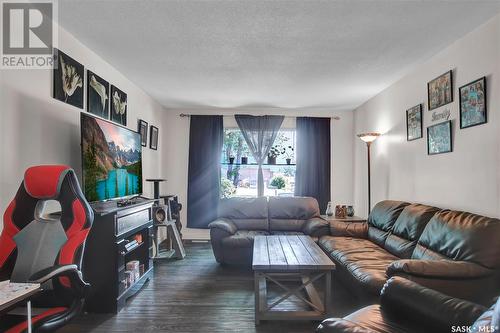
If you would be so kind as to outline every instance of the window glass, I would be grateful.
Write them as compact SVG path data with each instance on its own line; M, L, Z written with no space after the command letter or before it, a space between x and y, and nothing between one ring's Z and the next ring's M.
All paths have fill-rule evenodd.
M258 167L246 143L240 130L236 128L226 128L224 132L224 142L221 157L221 197L225 198L234 196L247 197L256 197L258 193L257 183L258 171ZM264 181L264 195L269 196L293 196L295 183L295 151L296 141L295 130L280 130L274 143L272 150L276 156L276 160L274 164L268 164L267 157L262 166Z

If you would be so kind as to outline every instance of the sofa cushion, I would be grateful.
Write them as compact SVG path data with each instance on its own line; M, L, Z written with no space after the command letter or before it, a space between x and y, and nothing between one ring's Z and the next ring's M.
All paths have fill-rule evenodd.
M316 199L308 197L269 197L269 211L270 231L295 231L299 232L303 229L305 222L309 219L320 215L318 203Z
M325 236L320 238L319 243L320 247L329 254L336 264L340 265L348 271L357 282L363 285L373 294L378 295L387 278L385 273L388 266L394 261L400 259L393 255L369 240L349 237L341 237Z
M230 220L240 230L263 230L267 231L269 229L268 218L268 212L267 199L266 197L254 198L247 198L236 197L232 198L222 199L219 204L218 211L218 217Z
M489 268L500 269L500 247L495 246L500 238L500 220L486 217L464 212L445 210L434 215L425 228L412 255L412 259L429 259L444 258L448 259L473 262Z
M429 220L440 210L434 207L418 204L411 204L405 207L395 222L393 227L386 240L384 248L400 258L407 259L411 257L418 240Z
M226 250L232 248L249 247L253 247L253 244L255 236L264 236L270 234L266 231L260 231L238 230L234 235L224 238L222 241L223 246Z
M369 226L368 233L368 238L379 246L384 247L386 239L391 231L394 224L405 207L409 205L409 203L400 201L385 200L376 204L371 211L367 221Z

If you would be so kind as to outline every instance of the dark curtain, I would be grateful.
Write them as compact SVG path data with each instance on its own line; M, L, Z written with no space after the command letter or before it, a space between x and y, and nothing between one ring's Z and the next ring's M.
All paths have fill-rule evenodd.
M209 223L217 218L217 210L220 197L220 163L223 141L223 116L213 116L191 115L190 120L189 159L188 176L187 226L190 228L198 228L207 229Z
M240 115L235 115L235 118L245 140L250 150L258 165L258 196L261 197L264 193L264 182L262 169L262 165L269 151L273 145L284 118L284 116L262 116Z
M298 117L296 121L297 144L296 155L296 173L295 196L309 196L317 199L320 207L321 213L324 214L328 203L330 199L331 174L330 169L331 158L330 139L330 118Z

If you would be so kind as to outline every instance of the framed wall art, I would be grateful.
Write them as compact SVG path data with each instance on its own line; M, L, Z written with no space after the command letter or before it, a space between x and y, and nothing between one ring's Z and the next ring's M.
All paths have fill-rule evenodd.
M483 124L487 122L487 107L486 84L486 78L482 77L459 88L460 114L460 127L461 129L478 125Z
M407 136L407 141L412 141L423 137L422 109L422 104L417 105L411 108L406 111Z
M450 103L453 102L453 91L452 74L451 70L447 72L434 79L427 84L428 92L428 109L429 111Z
M138 124L138 131L141 136L141 145L144 147L148 146L147 145L148 128L148 124L146 121L139 119Z
M111 89L111 114L110 119L115 122L125 126L127 125L127 94L122 91L118 88L112 84Z
M451 120L447 121L430 126L427 129L427 137L428 155L434 155L443 153L452 152L452 124Z
M89 70L87 70L87 110L88 112L101 117L105 119L109 119L109 83L105 80L96 74Z
M76 107L83 109L84 79L84 66L77 61L58 49L54 49L53 89L53 98Z
M157 150L158 142L158 133L159 131L157 127L151 125L150 130L150 148L154 150Z

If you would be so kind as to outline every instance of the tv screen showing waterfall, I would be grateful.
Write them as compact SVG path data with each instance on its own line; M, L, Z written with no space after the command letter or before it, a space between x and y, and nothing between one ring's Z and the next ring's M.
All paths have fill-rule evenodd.
M125 197L142 193L142 150L140 134L129 129L105 120L81 113L81 142L83 169L83 181L84 193L88 201L93 202Z

